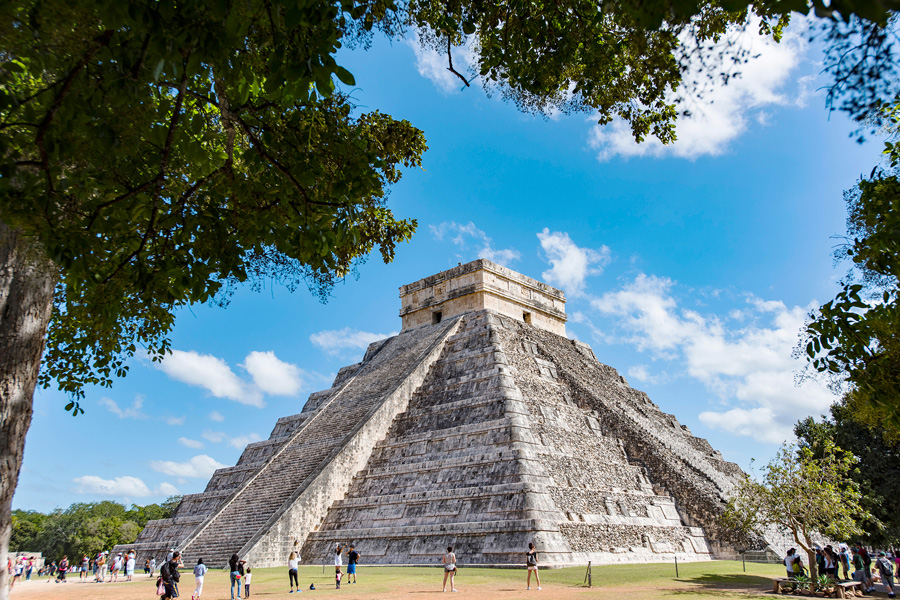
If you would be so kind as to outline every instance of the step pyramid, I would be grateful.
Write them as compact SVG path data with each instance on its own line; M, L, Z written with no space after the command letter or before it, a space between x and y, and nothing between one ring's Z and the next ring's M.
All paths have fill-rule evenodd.
M736 547L765 546L760 540L737 539L716 522L742 471L624 380L613 368L599 363L589 345L566 337L563 292L486 260L477 260L400 288L403 332L370 345L361 362L340 369L331 388L312 394L299 414L279 419L268 440L247 445L236 466L216 471L203 493L185 496L172 518L149 522L133 546L141 557L163 556L171 547L219 566L234 552L257 566L282 566L290 552L296 549L307 563L327 562L336 543L354 543L367 564L436 564L446 545L453 545L461 563L495 565L520 563L529 542L535 542L544 565L708 559L733 556Z

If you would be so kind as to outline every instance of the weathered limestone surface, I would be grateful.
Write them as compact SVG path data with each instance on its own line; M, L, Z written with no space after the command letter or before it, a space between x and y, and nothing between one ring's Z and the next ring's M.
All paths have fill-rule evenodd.
M634 389L612 368L599 363L588 345L564 338L564 296L557 290L486 261L475 261L402 288L404 332L371 345L362 361L340 370L331 389L312 394L301 413L278 420L269 440L248 445L236 466L217 470L203 493L186 496L172 518L149 523L135 545L141 559L177 546L188 558L202 556L208 564L221 565L235 551L257 566L283 565L290 550L299 549L306 562L328 561L335 543L355 543L367 564L435 564L445 546L453 544L461 562L471 564L521 564L527 543L534 541L545 565L657 561L666 559L703 560L766 544L760 540L735 539L716 525L724 503L742 471Z
M404 331L412 328L435 323L444 318L487 309L506 315L560 335L565 335L565 298L562 291L485 259L480 259L400 287L402 327Z

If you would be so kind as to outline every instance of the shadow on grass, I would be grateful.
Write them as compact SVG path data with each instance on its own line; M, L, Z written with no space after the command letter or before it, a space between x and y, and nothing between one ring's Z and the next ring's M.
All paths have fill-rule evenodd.
M739 590L745 590L749 592L760 593L771 591L773 577L747 574L741 574L713 574L701 575L689 578L682 578L675 580L683 583L692 584L702 589L719 590L726 589Z

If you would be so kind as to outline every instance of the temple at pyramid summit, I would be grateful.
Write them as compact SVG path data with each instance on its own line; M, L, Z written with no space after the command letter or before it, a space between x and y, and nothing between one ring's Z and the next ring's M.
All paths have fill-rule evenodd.
M354 543L367 564L437 564L445 546L453 545L461 564L486 565L520 564L528 542L534 542L545 565L549 565L731 558L737 549L754 549L719 528L717 519L742 470L628 384L615 368L599 363L589 345L566 337L565 297L562 291L486 260L477 260L400 287L402 333L371 344L360 362L341 368L330 388L311 394L299 413L278 419L268 440L249 444L235 466L216 470L204 492L185 496L171 518L149 522L133 546L141 560L178 548L188 561L201 556L208 565L223 566L234 552L254 566L283 566L290 551L298 551L307 565L328 559L336 543Z

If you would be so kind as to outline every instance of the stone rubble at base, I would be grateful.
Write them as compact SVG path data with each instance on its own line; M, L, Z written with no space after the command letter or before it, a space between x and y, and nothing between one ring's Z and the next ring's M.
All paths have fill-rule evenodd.
M247 445L236 466L216 471L204 492L185 496L172 518L149 522L134 545L140 561L178 547L186 557L202 557L208 565L222 566L235 551L254 566L282 566L293 549L310 565L326 561L336 543L354 543L367 564L437 564L446 545L453 545L460 564L520 564L529 541L536 543L544 566L573 564L733 558L737 548L764 550L765 540L737 538L720 529L716 520L742 471L626 382L614 369L598 362L589 345L565 337L564 295L558 290L482 259L401 288L403 331L397 336L371 344L360 363L341 368L331 388L311 394L301 413L279 419L268 440Z

